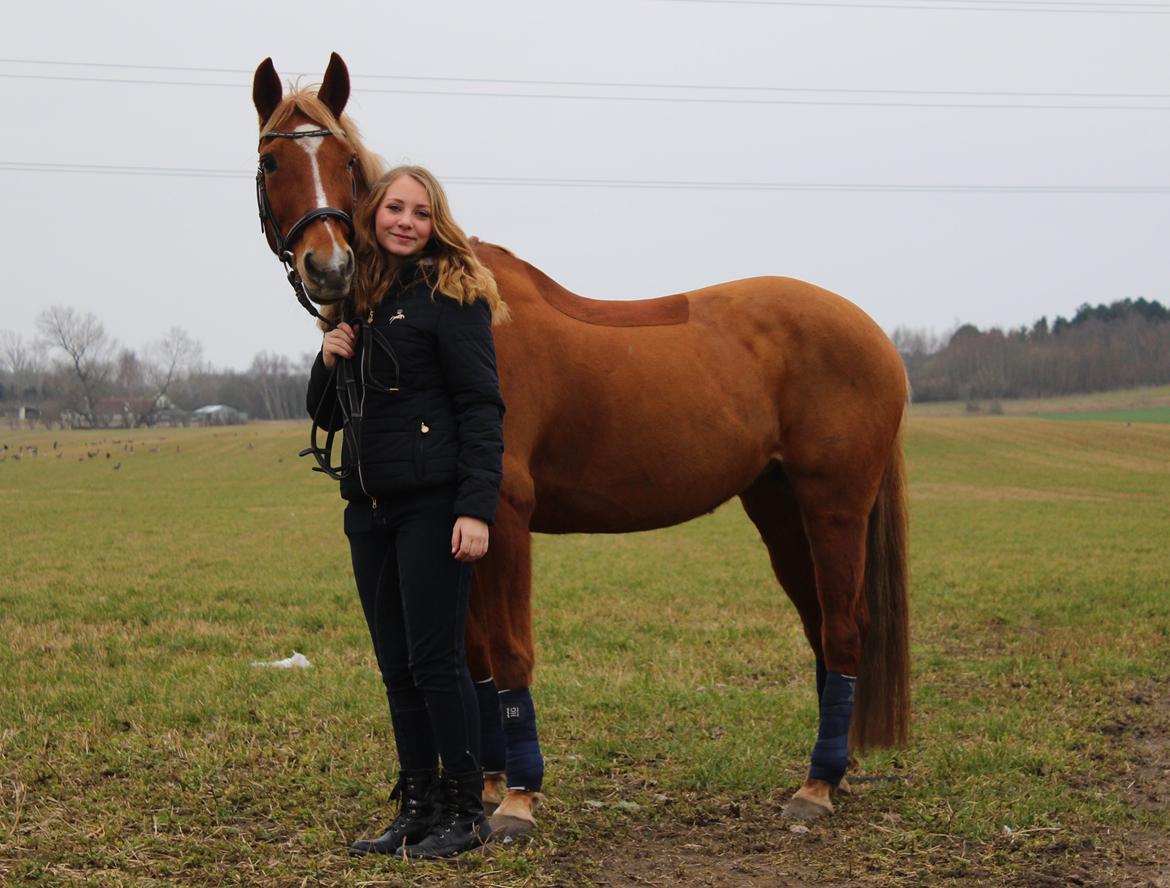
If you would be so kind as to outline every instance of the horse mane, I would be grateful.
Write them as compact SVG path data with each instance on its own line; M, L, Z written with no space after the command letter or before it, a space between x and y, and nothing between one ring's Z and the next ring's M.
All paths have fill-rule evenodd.
M283 129L297 113L301 114L316 124L348 142L356 155L363 185L368 189L386 169L385 160L365 147L358 127L350 117L343 113L339 120L318 96L319 84L313 84L302 88L290 83L289 89L260 131L261 138L269 132Z

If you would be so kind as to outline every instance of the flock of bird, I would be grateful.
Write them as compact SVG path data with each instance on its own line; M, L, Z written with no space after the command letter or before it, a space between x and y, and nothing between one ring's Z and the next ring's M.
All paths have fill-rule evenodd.
M122 464L121 459L127 456L132 456L136 452L133 439L103 439L96 442L85 442L83 452L77 456L77 462L83 462L103 457L107 460L113 459L114 453L118 453L119 459L111 466L114 471L120 470ZM0 463L10 460L15 461L39 457L42 449L36 445L19 445L14 449L6 443L0 443ZM51 447L56 459L61 460L66 456L66 451L58 440L54 440ZM150 445L148 449L152 453L159 453L162 445ZM175 452L180 452L178 444Z

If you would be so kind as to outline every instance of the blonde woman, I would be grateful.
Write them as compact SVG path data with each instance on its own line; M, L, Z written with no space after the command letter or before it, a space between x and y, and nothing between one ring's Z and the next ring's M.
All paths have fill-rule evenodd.
M498 502L502 468L504 404L500 398L491 320L504 312L492 274L479 263L451 213L443 189L430 172L414 165L391 169L376 182L355 218L357 271L352 296L336 317L348 319L326 333L309 381L308 409L326 429L347 425L340 490L347 503L344 520L357 588L387 693L400 766L398 815L378 838L354 842L351 854L387 853L413 858L451 857L483 844L491 832L483 813L478 705L463 649L472 563L486 553ZM344 369L351 385L336 386L332 375Z

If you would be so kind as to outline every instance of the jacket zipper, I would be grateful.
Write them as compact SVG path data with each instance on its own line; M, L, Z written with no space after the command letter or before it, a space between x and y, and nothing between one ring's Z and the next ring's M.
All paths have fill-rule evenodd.
M377 498L372 496L365 485L361 461L358 457L357 465L359 484L363 492L371 501L372 509L377 509ZM364 408L367 387L364 372L364 360L360 360L359 369L362 386L362 391L359 406L364 425L365 412ZM400 307L396 312L387 322L387 326L398 320L406 318ZM366 322L371 326L373 325L375 309L371 307Z
M421 480L424 475L425 464L423 450L424 437L429 433L430 429L424 420L420 419L418 434L416 438L415 455L415 460L416 476Z

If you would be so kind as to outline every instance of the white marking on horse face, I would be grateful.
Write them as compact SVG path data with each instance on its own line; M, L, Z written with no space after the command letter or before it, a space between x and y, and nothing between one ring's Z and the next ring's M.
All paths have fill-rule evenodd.
M324 191L317 155L325 136L310 136L295 140L309 156L318 208L328 207L329 203ZM314 261L328 270L339 270L346 264L348 257L338 239L334 230L334 220L325 218L324 223L330 236L333 247L332 255L324 262L315 257ZM300 124L295 130L299 132L320 129L317 125L310 123Z

